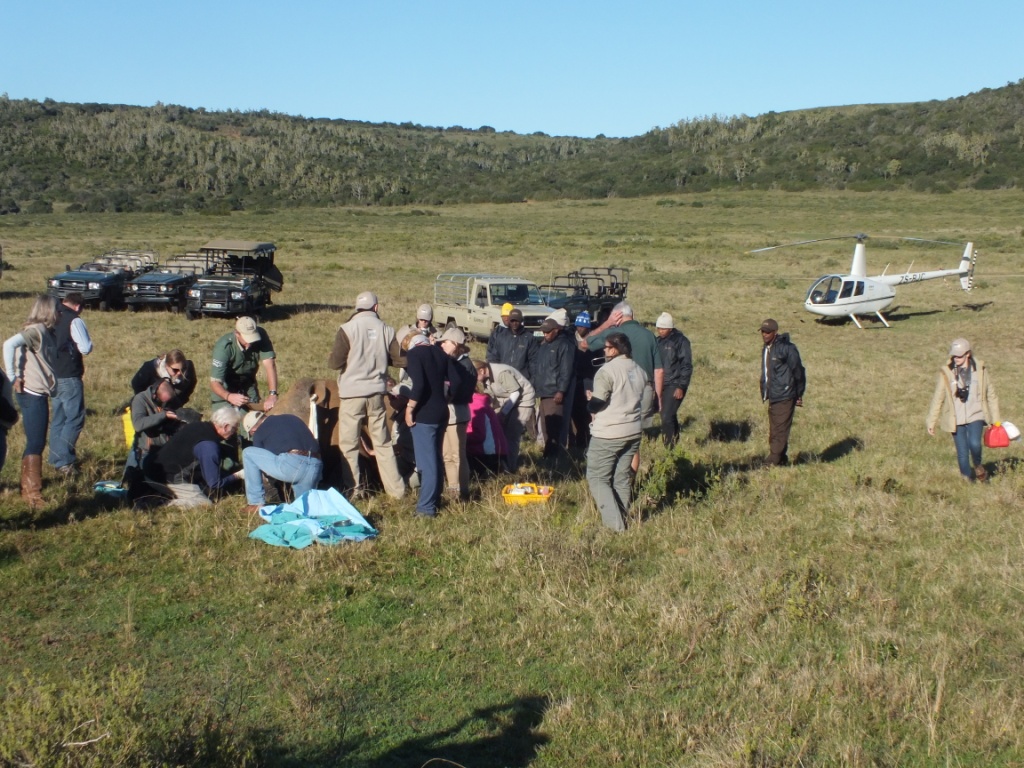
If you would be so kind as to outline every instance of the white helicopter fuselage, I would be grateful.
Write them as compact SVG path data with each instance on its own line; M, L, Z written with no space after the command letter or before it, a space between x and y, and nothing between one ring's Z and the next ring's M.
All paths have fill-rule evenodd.
M866 260L864 243L860 241L856 245L850 273L845 275L827 275L816 280L807 293L804 305L807 311L823 317L850 317L859 328L858 315L874 314L888 327L886 320L881 314L895 299L895 287L937 278L959 277L964 290L969 291L972 285L974 264L976 260L972 242L967 244L958 268L920 272L908 272L897 275L866 276Z

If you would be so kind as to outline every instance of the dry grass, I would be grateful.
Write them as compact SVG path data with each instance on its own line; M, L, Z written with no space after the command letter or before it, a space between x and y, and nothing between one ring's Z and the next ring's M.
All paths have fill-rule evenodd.
M539 280L584 263L631 266L631 298L645 321L668 309L692 340L698 365L681 416L689 420L676 454L646 440L636 525L623 536L604 531L573 462L528 470L559 488L550 506L506 507L495 482L481 486L481 499L431 522L411 518L411 503L373 498L364 509L382 535L367 545L280 552L244 538L251 525L227 501L211 512L103 510L88 498L88 482L46 489L53 508L32 517L10 493L0 499L0 590L6 617L0 637L10 659L3 682L14 686L22 669L39 685L98 679L124 667L143 676L142 708L155 719L208 711L240 754L262 764L420 765L437 756L467 765L740 765L1019 764L1024 757L1018 672L1022 619L1019 447L985 454L995 473L991 484L973 487L958 480L951 440L927 437L922 421L948 340L965 334L992 366L1005 417L1024 421L1024 356L1020 355L1019 193L948 195L707 195L703 207L659 206L652 200L444 208L435 217L381 210L325 210L210 217L57 216L0 220L5 256L14 266L0 286L10 334L48 273L111 246L152 246L169 255L215 236L265 237L277 241L287 285L269 325L285 382L323 374L332 335L360 289L377 289L388 321L407 322L439 271L482 269L519 272ZM821 325L801 310L802 295L814 276L849 264L848 243L754 257L743 252L770 243L856 231L977 240L979 288L968 297L941 281L900 289L891 328ZM97 344L86 380L91 414L81 444L90 480L111 476L120 463L120 425L108 415L141 360L171 345L190 351L202 373L210 345L230 324L159 314L89 314L86 318ZM758 322L773 315L799 346L810 376L806 404L796 417L789 469L753 470L752 461L765 453L767 421L757 397ZM954 252L875 248L869 243L870 269L944 266ZM135 754L156 755L158 745L203 744L186 725L168 734L140 715L150 739ZM24 708L0 733L2 744L45 722ZM1 476L8 487L17 481L12 459ZM20 454L20 430L14 430L10 455Z

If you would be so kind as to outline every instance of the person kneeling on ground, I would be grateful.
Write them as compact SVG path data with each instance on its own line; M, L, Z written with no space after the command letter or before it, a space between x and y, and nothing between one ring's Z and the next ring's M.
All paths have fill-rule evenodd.
M242 454L246 496L248 504L244 511L252 514L265 504L265 493L261 474L280 481L291 484L296 499L317 486L322 476L323 468L318 442L304 422L296 416L287 414L265 416L262 412L253 411L246 414L243 421L243 431L254 444L244 449Z
M504 462L508 452L508 446L499 416L491 405L491 396L481 390L473 395L470 405L470 418L467 431L467 450L471 471L480 475L493 475L502 471Z
M222 474L221 460L232 448L224 442L234 439L241 415L233 408L215 409L210 422L197 422L184 426L158 451L149 453L142 466L147 481L164 484L173 496L170 506L182 507L207 506L212 504L208 494L218 493L240 478L240 473ZM202 486L195 480L202 480Z

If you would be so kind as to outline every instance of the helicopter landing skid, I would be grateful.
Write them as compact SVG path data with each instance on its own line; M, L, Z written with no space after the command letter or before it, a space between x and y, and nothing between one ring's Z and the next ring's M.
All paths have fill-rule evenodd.
M876 311L875 313L878 318L887 329L891 327L882 314L881 311ZM855 314L848 315L859 329L863 329L863 327Z

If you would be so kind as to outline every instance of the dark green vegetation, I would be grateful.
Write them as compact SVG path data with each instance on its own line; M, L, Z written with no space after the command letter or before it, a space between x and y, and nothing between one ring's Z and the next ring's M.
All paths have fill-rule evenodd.
M711 117L689 120L633 138L580 138L498 133L487 127L476 130L302 118L266 112L217 112L167 105L148 108L0 99L0 211L50 212L56 204L74 211L203 211L214 214L259 207L338 204L391 205L627 197L718 189L823 189L947 191L965 188L992 189L1018 186L1024 176L1024 81L944 101L815 109L754 117Z
M412 504L373 499L363 507L382 535L368 544L285 552L249 540L239 498L203 512L105 510L91 498L91 483L117 473L123 446L118 420L109 416L141 359L180 344L204 371L209 348L231 322L161 313L86 312L97 348L86 364L85 477L66 487L47 474L48 509L31 514L15 495L21 428L13 431L0 507L0 766L228 765L418 767L435 757L467 766L1009 766L1024 763L1024 695L1019 682L1024 633L1021 446L985 453L993 482L977 487L960 482L949 437L927 438L923 418L950 339L965 334L991 367L1006 419L1024 422L1021 192L1011 190L943 195L727 192L624 200L446 207L427 217L409 209L322 208L207 216L50 214L0 217L6 269L0 285L5 337L13 332L55 267L119 245L179 253L216 237L273 239L288 282L268 315L285 388L302 375L323 375L332 337L360 289L377 290L387 322L408 322L439 271L489 269L543 279L584 263L629 266L631 297L643 321L670 310L693 341L696 361L682 444L674 455L645 441L637 525L620 537L603 530L574 463L534 470L558 489L549 507L507 508L495 482L482 486L483 500L429 522L412 519ZM952 279L899 288L891 329L819 324L800 305L813 277L850 264L849 240L749 256L751 247L858 231L976 241L980 252L976 291L964 295ZM757 395L758 325L768 315L792 332L808 366L809 390L794 427L791 469L754 469L766 448L766 415ZM961 249L875 241L868 241L871 271L953 266Z

